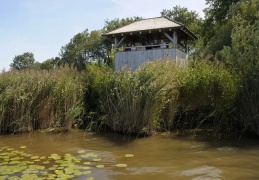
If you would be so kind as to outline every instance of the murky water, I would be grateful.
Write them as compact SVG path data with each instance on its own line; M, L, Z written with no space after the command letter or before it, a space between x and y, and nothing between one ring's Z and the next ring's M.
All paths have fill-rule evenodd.
M110 179L145 180L155 179L159 180L184 179L194 179L192 180L202 179L259 179L259 142L255 140L239 140L233 141L201 140L192 136L184 137L177 137L169 135L155 135L151 137L137 138L131 138L115 134L95 134L82 131L74 131L64 134L51 134L32 132L34 133L0 136L0 148L7 146L18 150L22 146L28 146L22 151L38 156L49 156L54 153L63 156L68 153L80 158L79 150L98 155L99 160L91 163L90 168L91 174L87 175L78 175L72 179L86 179L89 177L102 180ZM127 159L124 154L132 154L135 156ZM128 167L116 167L117 164L126 164ZM102 168L97 168L98 163L105 166ZM42 165L40 160L34 164ZM83 160L80 162L83 167Z

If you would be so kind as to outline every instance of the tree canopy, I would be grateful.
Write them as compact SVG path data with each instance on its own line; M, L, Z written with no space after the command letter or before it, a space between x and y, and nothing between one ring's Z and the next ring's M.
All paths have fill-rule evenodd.
M12 69L16 69L19 70L28 68L33 66L34 62L35 62L34 55L34 54L30 52L26 52L21 55L18 55L14 57L13 61L14 62L10 64L10 66Z

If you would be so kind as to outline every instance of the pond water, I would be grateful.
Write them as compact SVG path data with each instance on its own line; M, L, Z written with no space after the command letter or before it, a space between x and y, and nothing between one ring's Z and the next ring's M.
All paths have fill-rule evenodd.
M259 179L259 141L250 139L232 140L203 139L193 136L178 137L174 135L163 134L159 134L149 137L135 138L110 133L98 134L74 130L64 134L54 134L34 132L15 135L10 135L0 136L0 179L15 179L19 178L24 179L69 179L106 180L110 179L119 180L123 179L132 180L141 180L160 179L164 180L179 179Z

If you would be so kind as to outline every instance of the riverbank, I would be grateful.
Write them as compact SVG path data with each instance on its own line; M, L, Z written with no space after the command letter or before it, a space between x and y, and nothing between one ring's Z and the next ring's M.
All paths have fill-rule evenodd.
M188 67L178 67L171 61L155 61L146 64L135 72L131 72L124 69L114 73L109 67L88 64L86 70L79 72L68 67L62 67L47 71L29 70L3 72L0 76L0 134L25 132L40 129L64 129L79 128L96 131L107 129L125 134L144 135L150 135L158 131L180 131L195 129L212 129L215 136L224 133L251 133L256 135L259 129L256 125L259 121L255 118L252 123L243 119L239 101L243 92L241 88L242 82L239 77L220 64L210 62L198 61L190 62ZM254 114L259 113L255 110Z

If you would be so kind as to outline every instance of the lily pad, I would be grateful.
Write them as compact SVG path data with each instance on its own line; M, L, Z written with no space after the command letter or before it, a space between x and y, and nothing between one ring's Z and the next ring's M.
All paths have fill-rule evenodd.
M80 155L81 154L85 153L85 150L79 150L77 151Z
M85 180L94 180L94 178L92 177L90 177Z
M104 165L96 165L96 168L104 168Z
M47 156L41 156L40 159L42 159L42 160L47 158L45 157Z
M19 148L23 149L27 148L27 146L22 146Z
M91 171L86 171L82 173L85 175L91 174Z
M101 161L101 159L94 159L92 160L96 162Z
M134 157L134 155L132 154L125 154L125 157L128 158Z
M80 156L83 158L97 158L99 156L96 154L92 153L88 153Z
M48 157L53 159L55 160L57 160L61 159L60 155L56 154L52 154Z
M49 164L51 162L47 161L44 161L43 164Z
M127 165L125 164L117 164L114 166L119 167L127 167Z
M39 156L32 156L31 159L39 159Z
M63 170L62 170L57 169L53 171L57 174L63 174Z
M82 164L86 165L90 165L92 163L90 162L85 162Z

